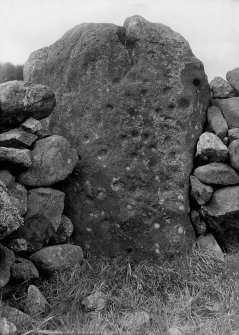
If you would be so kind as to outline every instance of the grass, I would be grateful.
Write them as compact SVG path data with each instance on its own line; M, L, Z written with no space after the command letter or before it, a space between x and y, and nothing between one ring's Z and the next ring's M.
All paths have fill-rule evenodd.
M47 334L94 334L98 334L165 335L170 327L176 327L185 335L239 335L239 254L235 253L225 256L224 261L211 254L195 251L193 255L164 264L153 264L148 261L135 264L129 259L116 259L96 258L92 257L84 261L82 265L61 273L55 273L53 277L35 283L43 293L51 305L52 309L47 315L37 318L35 323L29 329L20 329L20 334L30 334L34 335ZM81 301L87 295L97 291L104 292L107 298L106 307L100 312L86 313L82 308ZM120 326L122 318L127 312L143 311L149 314L151 320L147 324L139 325L135 322L128 327ZM21 293L19 303L24 303L25 294Z

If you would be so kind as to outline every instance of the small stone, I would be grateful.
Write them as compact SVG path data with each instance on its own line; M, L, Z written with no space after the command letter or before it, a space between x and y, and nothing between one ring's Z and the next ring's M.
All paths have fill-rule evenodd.
M61 218L61 222L59 226L55 235L53 236L51 241L55 244L60 244L65 242L69 239L72 234L74 230L74 227L70 219L64 215L62 215Z
M104 293L99 291L96 292L84 298L82 302L82 307L83 305L84 310L89 312L92 311L100 311L104 309L106 305L106 297Z
M50 306L48 302L44 296L38 288L34 285L30 285L28 289L28 291L26 301L26 309L28 312L32 317L37 316L44 313L50 309Z
M0 287L1 287L5 286L8 282L10 278L10 271L11 267L14 262L15 258L14 252L6 247L2 245L0 245Z
M207 186L205 185L201 182L194 176L190 176L191 189L191 193L192 197L196 200L199 205L202 205L206 203L210 200L211 197L213 192L213 188L211 186Z
M228 150L224 143L223 143L219 137L214 134L209 132L204 132L200 137L197 144L197 148L196 157L199 156L203 161L212 162L223 162L227 160L228 156Z
M136 328L140 327L146 324L149 324L150 320L150 318L149 314L143 311L137 311L139 312L131 313L129 312L124 314L120 320L119 323L120 327L124 328L130 328L128 329Z
M227 123L229 129L234 128L238 128L239 126L239 97L231 97L233 98L223 99L217 99L213 100L213 105L215 105L220 108L225 119Z
M235 96L235 93L232 86L224 79L220 77L216 77L211 81L210 86L211 91L212 95L212 98L227 98Z
M26 214L27 210L27 192L26 188L22 185L15 182L8 186L8 189L12 198L13 203L18 210L19 214L22 216L24 216Z
M223 143L227 146L229 141L228 137L224 137L222 140Z
M221 139L227 136L228 128L226 121L223 116L221 111L217 106L213 106L209 108L207 114L207 119L208 125L210 130Z
M226 78L232 87L235 89L236 93L239 93L239 68L235 68L235 69L228 72L227 71Z
M168 329L167 334L168 335L183 335L183 333L179 329L175 327L172 327Z
M212 252L212 253L221 257L224 257L224 255L221 249L216 240L212 234L208 234L205 236L200 235L195 243L195 248L200 250L203 251L207 251Z
M1 134L0 135L0 146L14 148L29 148L38 138L37 136L33 134L20 129L13 129L8 131Z
M12 277L17 280L22 281L26 281L31 279L35 279L39 277L39 273L37 269L33 263L30 260L19 257L18 256L15 260L14 264L12 265L11 272Z
M26 149L9 148L5 147L0 147L0 162L15 164L20 167L23 168L29 168L32 164L30 152L30 150Z
M7 247L13 250L17 253L23 253L27 254L32 253L40 249L43 245L43 243L36 243L30 242L23 238L15 238L17 239L13 239L8 243Z
M79 246L67 244L63 244L61 245L51 246L45 247L36 252L30 256L30 260L35 264L38 269L48 272L58 271L68 269L66 268L71 268L77 264L81 263L83 256L82 250Z
M0 181L1 181L7 186L8 186L13 183L14 183L15 179L16 178L12 175L10 171L6 170L0 170Z
M234 185L239 184L239 175L229 166L223 163L212 163L199 167L195 169L193 175L197 177L202 183L214 185Z
M230 163L233 168L238 171L239 171L239 139L232 141L228 148L229 152Z
M38 131L37 130L36 134L38 137L40 139L52 136L53 135L52 131L44 129L42 129Z
M31 117L29 118L21 124L21 127L27 131L32 133L36 133L36 132L41 130L42 129L42 125L40 121L35 119Z
M28 326L32 325L33 321L33 319L28 315L16 308L12 307L0 300L0 304L1 316L7 318L8 321L15 324L16 326L17 327Z
M17 331L17 329L14 323L7 321L7 319L3 317L3 319L1 316L0 321L0 335L14 335Z
M192 210L190 214L191 220L193 225L195 229L197 234L200 235L205 235L207 231L207 226L205 222L201 217L200 213L196 210Z
M229 129L228 133L229 143L230 143L234 140L235 140L239 139L239 128L232 128L234 129Z

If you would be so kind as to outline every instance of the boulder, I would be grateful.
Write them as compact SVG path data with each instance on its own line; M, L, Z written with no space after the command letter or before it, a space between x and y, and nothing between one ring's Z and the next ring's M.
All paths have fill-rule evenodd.
M208 110L207 115L207 119L208 125L210 130L220 138L223 139L226 135L227 137L228 128L227 124L224 118L220 109L216 106L211 106Z
M230 187L226 187L219 189L214 192L212 197L210 201L206 205L202 206L201 210L203 216L210 227L220 232L223 231L227 231L230 229L239 229L239 186L232 186Z
M235 92L230 84L224 79L220 77L216 77L210 82L210 86L212 97L213 98L227 98L235 96Z
M40 131L42 129L42 125L40 121L35 119L31 117L30 117L21 124L21 128L22 128L27 131L34 134L38 131Z
M48 302L44 296L38 288L34 285L30 285L28 289L26 301L26 309L31 316L38 316L43 313L44 313L51 308Z
M4 183L7 187L8 186L13 183L14 183L15 179L15 178L11 173L9 170L0 170L0 181Z
M36 119L41 119L46 117L50 115L53 110L55 106L55 97L53 92L46 86L39 84L35 84L28 82L13 80L15 81L10 81L0 84L0 122L1 126L18 125L28 118L32 117Z
M229 143L233 141L234 140L235 140L239 139L239 128L232 128L234 129L229 129L228 134Z
M12 233L18 229L23 223L24 222L22 217L20 216L18 208L14 200L10 195L9 191L5 185L1 182L0 183L0 205L1 203L0 210L0 240L4 238Z
M30 150L26 149L21 149L4 147L0 147L0 162L2 162L6 164L4 165L9 165L11 168L14 164L15 165L20 168L29 168L32 164Z
M37 269L33 263L29 260L24 258L18 257L15 260L15 261L11 268L11 276L16 280L22 281L26 281L31 279L35 279L39 277L39 273Z
M228 148L230 161L231 166L236 170L239 171L239 139L232 141Z
M29 148L38 138L37 136L33 134L20 129L16 128L0 134L0 146L14 148Z
M77 153L75 149L71 148L70 144L64 137L56 135L51 136L46 138L41 139L36 142L32 151L32 164L31 168L26 171L22 172L18 177L19 182L24 185L31 186L46 186L54 184L65 179L72 171L78 161L78 157Z
M19 214L22 216L24 216L26 214L27 210L27 192L26 188L22 185L18 183L15 182L8 186L8 189L12 198L12 202L18 210Z
M213 100L213 104L220 108L225 119L229 128L229 129L234 128L238 128L239 126L239 97L231 97L233 98L223 99L217 99Z
M189 247L194 235L188 218L189 205L188 196L189 176L192 169L195 145L204 125L210 96L209 87L202 64L193 54L187 41L180 35L164 25L150 22L139 16L134 16L127 19L122 27L111 24L82 24L70 30L58 41L49 47L41 49L31 54L24 67L24 79L48 85L56 94L57 106L50 118L50 128L54 133L64 136L75 146L81 157L80 171L76 170L70 181L62 186L67 193L66 200L66 214L75 226L75 241L97 252L115 255L130 251L139 257L175 255Z
M219 137L214 134L210 132L204 132L200 137L198 141L197 146L196 157L200 157L201 160L208 162L223 162L227 161L228 157L228 150L227 146L223 143Z
M202 205L206 203L210 200L211 197L213 192L213 188L210 186L205 185L201 182L194 176L190 176L191 189L191 193L192 197L196 200L199 205Z
M28 194L28 206L26 215L24 218L24 225L18 229L18 230L13 236L18 239L21 238L34 243L46 243L56 232L61 222L61 218L62 212L64 208L64 193L60 191L48 188L37 188L29 191Z
M61 244L63 245L58 245L45 247L34 253L30 256L30 260L35 264L38 269L43 271L50 272L59 271L74 267L76 264L80 264L82 260L83 256L82 250L79 246L67 244Z
M194 176L198 178L202 183L216 185L234 185L239 184L239 175L229 166L223 163L212 163L199 167L194 170Z
M13 251L2 245L0 245L0 287L1 287L5 286L8 282L10 278L10 271L11 267L14 262L15 256Z
M207 230L207 227L205 222L202 218L200 214L197 210L192 210L190 214L191 220L197 234L200 235L205 235Z
M52 237L51 242L54 244L60 244L66 242L71 236L74 230L74 227L70 219L64 215L62 215L61 218L61 222L57 230L56 234Z
M226 78L232 87L235 89L236 93L239 93L239 68L235 68L237 69L232 70L228 72L227 71Z

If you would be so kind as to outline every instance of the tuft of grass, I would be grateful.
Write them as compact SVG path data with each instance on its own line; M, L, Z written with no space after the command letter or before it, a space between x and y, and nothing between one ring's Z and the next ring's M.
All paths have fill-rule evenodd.
M146 261L136 264L129 259L118 258L113 259L91 257L84 261L83 265L61 273L55 273L51 278L35 283L52 306L51 312L37 319L30 329L20 330L21 334L27 335L54 334L98 334L165 335L170 327L177 327L184 335L239 335L239 254L235 253L225 256L225 259L220 259L212 254L195 251L192 255L161 264L157 264ZM106 308L100 312L85 313L80 303L87 295L98 291L103 292L107 298ZM135 325L128 328L121 328L120 321L127 312L133 313L143 311L149 314L151 320L147 324Z

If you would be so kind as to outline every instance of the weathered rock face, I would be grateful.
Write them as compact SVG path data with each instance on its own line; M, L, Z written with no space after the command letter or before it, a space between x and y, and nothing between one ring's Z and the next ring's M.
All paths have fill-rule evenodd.
M46 84L56 93L57 107L51 116L50 127L55 133L66 136L76 148L81 158L80 174L76 172L64 189L66 193L66 214L72 221L75 227L75 237L78 242L96 251L118 254L124 250L140 253L173 254L182 250L192 238L192 232L188 214L189 210L188 199L189 177L192 167L192 160L196 142L202 131L209 99L209 87L201 62L194 57L188 43L179 35L166 26L149 22L138 16L127 18L123 27L110 24L82 24L69 31L53 45L35 52L31 55L24 68L25 79L35 83Z

